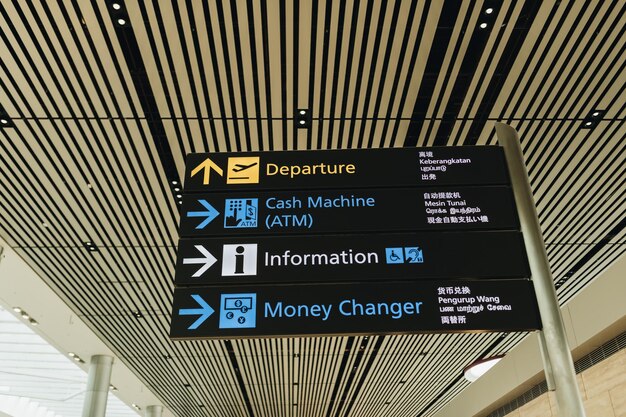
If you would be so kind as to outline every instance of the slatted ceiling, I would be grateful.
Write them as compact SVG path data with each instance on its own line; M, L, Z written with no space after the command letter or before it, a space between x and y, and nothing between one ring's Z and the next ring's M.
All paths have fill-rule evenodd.
M521 12L523 8L524 3L516 3L514 4L503 4L501 9L496 12L495 19L485 19L485 15L481 15L478 20L483 21L489 20L489 26L485 30L489 31L489 35L485 42L484 50L480 57L476 57L477 62L477 70L472 79L467 92L463 103L459 109L459 116L464 117L475 117L481 110L480 106L485 97L493 93L490 89L487 81L500 75L495 72L499 63L496 57L502 56L506 49L506 43L501 40L510 38L515 26L513 23L518 21ZM467 122L464 118L461 122L465 123Z
M464 72L465 48L470 47L481 5L464 5L456 19L438 15L457 6L451 3L365 2L344 5L302 1L283 9L276 3L128 3L130 26L123 28L136 36L158 114L174 156L175 170L182 178L185 154L194 151L402 146L407 135L418 95L425 83L436 87L419 99L433 111L421 126L419 144L433 143L450 128L447 144L495 143L492 125L481 120L509 117L522 136L556 280L584 263L558 291L561 302L567 301L624 252L623 232L585 261L595 244L616 227L623 204L623 124L609 120L623 114L624 90L619 81L623 66L624 5L603 1L586 9L566 1L559 5L543 3L518 54L508 40L522 33L530 2L498 5L496 21L472 71ZM373 337L360 355L361 338L268 339L233 342L235 357L229 357L223 342L171 342L167 339L177 215L148 122L133 120L144 113L121 49L126 47L111 21L107 3L73 5L40 3L26 6L23 19L11 5L3 5L1 42L11 58L0 63L0 103L15 120L17 128L0 133L1 191L12 199L0 199L1 230L13 246L61 246L44 250L26 248L21 252L55 288L167 402L180 415L277 415L430 415L468 384L459 378L462 368L498 339L495 335L391 336ZM579 131L580 119L599 107L608 109L604 121L593 131ZM312 130L297 130L288 118L300 107L313 110ZM82 233L101 244L132 247L89 254L81 247ZM451 39L432 45L437 26L449 21ZM50 229L29 222L26 212L46 212ZM491 350L504 352L514 346L524 334L513 334ZM124 119L73 122L72 112L81 117L111 118L123 113ZM430 65L432 48L441 48L441 69ZM53 118L61 114L66 120L23 122L20 117ZM407 383L394 388L387 381L407 374ZM455 95L460 77L469 84L464 94ZM502 90L491 91L493 77L503 77ZM40 50L30 48L29 26L37 38ZM125 313L137 308L146 316L139 320ZM446 349L438 358L417 353ZM42 21L49 39L42 38L37 19ZM17 40L15 32L26 38L27 50ZM499 72L509 60L513 66L512 72ZM190 390L170 381L190 381ZM499 93L492 111L486 103ZM43 202L33 197L49 195ZM43 94L44 83L52 89ZM444 120L431 120L438 113Z
M504 103L506 108L510 108L510 103L518 103L513 108L513 113L508 117L556 117L545 113L552 106L546 106L544 93L552 93L551 100L568 100L568 104L559 107L571 108L576 105L576 111L567 110L568 117L585 115L588 111L590 105L595 104L599 99L606 100L606 96L592 85L607 79L606 71L616 71L614 59L619 56L619 48L591 48L582 62L572 59L567 61L568 65L555 72L554 56L548 56L540 62L541 66L532 66L525 71L521 73L526 80L525 85L512 92L519 97L513 100L499 100ZM599 16L598 20L603 21L599 36L595 38L596 45L611 45L612 42L621 38L620 31L610 30L611 25L605 24L607 20L615 24L615 27L623 27L625 22L617 20L615 16L619 16L623 20L623 10L618 14L615 9L612 17ZM568 80L568 88L585 86L579 90L574 89L575 94L567 94L557 89L545 88L549 74L559 73L563 80ZM542 43L535 59L540 60L545 54L542 48L553 39L549 36L540 36L538 42ZM532 56L532 50L536 45L527 44L523 56ZM537 103L537 110L527 113L528 109L533 107L533 103ZM589 46L585 44L576 49L585 49ZM607 61L607 52L612 56ZM520 64L524 62L523 58L519 60ZM534 73L542 75L533 77Z
M337 139L335 138L332 140L334 141ZM289 129L285 129L288 131L289 131ZM177 73L180 74L180 71ZM183 75L184 76L185 76L184 72ZM196 85L198 84L197 82Z
M618 257L623 255L626 252L622 249L617 251L610 251L606 250L596 256L593 261L585 266L574 274L563 284L557 288L557 294L562 304L566 303L588 284L592 280L591 278L601 271L609 267L612 263L616 261ZM570 275L565 275L566 277Z
M80 307L80 314L94 314L98 315L97 310L104 312L110 311L115 305L117 311L129 313L149 304L143 299L143 295L150 295L148 301L160 309L162 314L168 314L170 294L163 291L155 298L160 286L157 280L150 279L150 287L135 281L136 277L130 276L124 277L130 284L125 284L121 287L112 287L102 279L118 277L105 267L112 262L121 262L114 251L100 250L103 252L89 253L83 248L30 248L23 251L21 255L27 257L36 257L38 263L47 275L52 275L57 285L68 290L64 298L68 297L75 304ZM109 294L116 297L108 302L103 302L102 294ZM83 304L86 298L90 299ZM89 279L85 280L86 275Z
M92 221L100 223L102 229L111 230L115 224L106 222L110 217L102 215L99 204L95 204L91 195L93 190L88 189L86 181L77 174L82 170L74 165L62 162L77 158L74 151L68 152L64 150L61 144L66 142L59 137L49 136L47 132L55 133L56 129L49 129L55 124L44 122L41 129L23 129L36 135L42 133L48 137L48 142L54 143L43 147L31 141L26 142L24 137L15 137L8 144L14 144L12 148L3 150L7 155L6 161L11 157L30 156L32 151L40 152L38 157L25 159L19 164L7 164L7 169L13 169L21 171L14 174L14 180L8 183L16 187L32 189L38 195L45 195L47 191L52 198L46 199L34 199L30 202L38 207L34 212L41 216L40 221L48 223L51 228L80 230L84 241L90 236L97 236L101 234L95 229L84 227L85 223L81 224L75 219L76 209L69 206L77 199L87 200L89 204L76 211L92 214ZM63 182L54 181L50 175L56 171L63 176ZM67 221L61 224L51 221L55 218L63 218ZM121 240L114 240L109 242L115 246L123 244ZM97 192L102 182L96 182L93 192ZM33 172L29 175L24 172L25 167L30 168ZM65 168L69 168L72 172L63 172ZM120 218L124 210L119 209ZM156 230L153 223L150 230ZM93 177L104 177L97 174ZM51 155L51 159L43 155ZM134 192L126 192L133 196ZM142 212L149 212L145 208ZM58 194L52 192L56 189ZM93 163L89 160L87 164Z

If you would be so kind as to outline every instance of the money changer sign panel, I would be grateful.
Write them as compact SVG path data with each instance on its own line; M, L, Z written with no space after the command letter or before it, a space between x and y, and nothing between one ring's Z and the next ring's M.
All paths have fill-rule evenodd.
M270 336L329 335L392 333L491 331L514 331L531 330L540 328L531 282L524 280L501 281L456 281L388 283L301 285L241 286L234 287L218 286L206 288L176 288L174 299L174 314L171 331L172 338L225 338Z

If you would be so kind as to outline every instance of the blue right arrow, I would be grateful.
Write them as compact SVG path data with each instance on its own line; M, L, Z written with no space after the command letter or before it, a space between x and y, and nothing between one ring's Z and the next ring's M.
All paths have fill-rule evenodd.
M179 315L201 315L198 319L187 328L190 330L194 330L198 328L203 322L213 314L215 310L198 295L193 293L191 296L202 308L188 309L179 309Z
M195 229L202 229L206 226L220 214L209 202L203 199L199 199L198 201L207 211L197 211L187 212L187 217L205 217L205 220L198 225Z

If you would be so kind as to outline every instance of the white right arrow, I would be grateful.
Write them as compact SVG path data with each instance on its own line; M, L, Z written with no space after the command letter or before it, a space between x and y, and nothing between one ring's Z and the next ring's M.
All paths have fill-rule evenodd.
M194 273L191 277L199 277L211 267L217 260L208 250L201 245L193 245L204 257L200 258L183 258L183 264L203 264L203 266Z

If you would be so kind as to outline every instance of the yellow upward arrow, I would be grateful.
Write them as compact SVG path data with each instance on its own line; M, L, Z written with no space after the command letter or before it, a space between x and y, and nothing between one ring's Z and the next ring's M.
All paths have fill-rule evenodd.
M208 185L209 183L210 173L211 169L215 170L219 176L223 176L223 170L215 163L209 158L208 158L201 163L191 171L191 177L195 176L200 171L204 170L203 185Z

